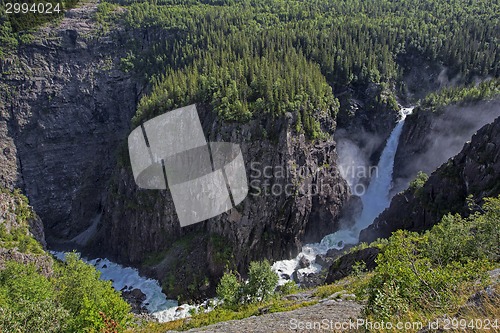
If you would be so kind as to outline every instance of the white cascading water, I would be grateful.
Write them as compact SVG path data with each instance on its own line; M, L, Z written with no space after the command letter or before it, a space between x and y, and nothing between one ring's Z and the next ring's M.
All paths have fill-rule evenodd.
M371 181L366 191L361 198L363 205L363 209L361 215L356 220L354 225L348 229L340 230L324 237L320 243L307 244L303 246L301 253L294 259L275 262L272 269L280 276L279 284L284 284L297 268L300 259L304 257L312 263L309 267L297 270L301 274L307 274L313 272L318 272L322 269L320 265L314 263L317 254L326 254L329 249L342 249L345 244L358 244L360 231L372 224L375 218L389 206L391 198L390 193L392 186L392 179L394 160L405 119L407 115L411 114L413 107L401 109L401 118L393 130L380 157L380 159L377 169L378 174Z
M373 223L374 219L388 207L389 207L391 199L390 194L392 187L394 160L399 143L399 139L401 134L406 116L412 112L413 108L403 108L401 111L401 119L393 130L381 155L379 163L377 167L378 172L378 176L372 180L365 194L361 197L363 205L362 213L354 227L359 237L359 232Z
M378 176L372 180L366 192L362 197L363 210L356 222L350 229L340 230L323 238L320 243L307 244L303 246L302 251L295 259L279 261L273 264L273 269L280 277L279 284L285 283L288 279L283 277L285 273L290 278L297 267L301 256L307 258L312 264L308 267L297 271L302 274L321 271L321 266L313 262L317 254L324 254L330 249L342 249L345 244L357 244L359 237L359 232L371 224L382 211L389 206L390 200L389 194L391 189L394 159L405 118L414 108L405 108L400 111L402 118L391 133L378 165ZM147 296L143 304L152 315L157 318L159 322L166 322L190 316L190 310L203 308L203 312L211 309L205 309L205 304L195 306L184 304L179 306L177 300L168 300L157 280L141 277L136 269L122 266L105 259L84 260L101 272L101 280L111 280L116 290L131 289L138 288ZM59 259L64 261L64 252L50 252Z
M185 304L179 306L177 301L168 299L162 291L161 287L157 280L141 277L137 269L122 266L106 259L98 259L87 260L83 258L81 259L94 266L101 274L100 278L103 280L108 280L112 281L113 288L117 290L130 290L138 288L147 296L143 304L150 313L160 322L166 322L190 316L190 310L194 309L198 310L201 306L196 306ZM65 256L64 252L50 251L54 256L60 260L64 261Z

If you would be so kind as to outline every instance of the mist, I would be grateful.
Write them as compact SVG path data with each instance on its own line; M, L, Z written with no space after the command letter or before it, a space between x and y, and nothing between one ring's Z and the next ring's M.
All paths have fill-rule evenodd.
M359 194L356 189L358 184L362 184L363 186L367 186L370 178L370 174L373 170L373 166L371 162L371 157L383 143L384 138L365 131L360 131L355 135L347 133L345 129L338 129L335 134L335 139L337 143L338 163L339 170L342 176L348 183L353 194Z
M451 106L446 108L443 114L437 117L433 122L431 128L428 133L424 138L423 151L415 155L403 165L398 165L401 169L399 174L404 176L394 180L394 192L398 192L405 189L420 171L430 174L449 159L459 153L462 149L465 143L482 127L500 116L500 100L493 100L495 101L482 102L469 106ZM401 145L398 149L402 149Z

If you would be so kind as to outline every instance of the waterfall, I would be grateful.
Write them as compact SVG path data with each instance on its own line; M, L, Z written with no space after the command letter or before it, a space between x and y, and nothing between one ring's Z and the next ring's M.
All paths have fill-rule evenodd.
M381 155L379 163L377 167L378 173L377 177L373 178L365 194L361 197L363 205L363 209L361 215L357 220L354 229L358 237L360 231L372 224L375 218L389 206L391 201L390 192L392 188L393 172L394 161L404 123L406 116L412 112L413 108L405 108L401 110L401 119L394 128Z
M390 194L392 187L392 180L394 161L401 134L406 116L412 113L413 107L400 109L401 118L391 133L388 139L385 147L380 157L379 163L376 169L378 174L373 175L370 183L366 191L361 197L363 208L361 214L356 220L354 225L349 228L340 230L324 237L320 243L307 244L303 246L302 250L296 258L289 260L277 261L273 266L274 271L280 276L280 284L285 283L295 270L301 257L305 257L312 263L310 267L298 270L301 274L307 274L313 272L319 272L322 267L314 262L317 254L324 254L330 249L342 249L345 244L358 244L360 231L372 224L376 217L388 207L391 199Z

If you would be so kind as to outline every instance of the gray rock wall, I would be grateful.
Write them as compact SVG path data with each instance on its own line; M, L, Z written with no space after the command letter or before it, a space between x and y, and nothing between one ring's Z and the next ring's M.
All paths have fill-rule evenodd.
M61 239L70 239L87 228L103 209L103 200L109 177L115 164L117 147L129 131L129 121L135 110L139 88L137 83L127 74L117 69L122 50L119 39L101 35L90 18L95 7L89 6L65 18L58 27L46 27L37 32L32 43L20 47L18 53L0 61L1 72L0 81L1 100L0 107L0 178L4 186L23 188L31 203L44 222L49 242Z
M198 283L195 295L200 297L199 289L203 287L200 282L207 278L213 283L206 288L208 293L227 265L244 273L250 261L266 258L273 260L291 258L297 254L303 242L318 242L323 236L338 229L340 212L351 192L337 167L336 142L331 139L314 142L307 140L304 135L295 132L293 115L272 119L262 117L243 124L221 122L210 109L202 105L197 106L207 140L211 142L221 141L238 143L241 147L245 162L250 193L242 203L228 212L198 224L181 229L175 213L173 202L168 191L141 190L135 185L131 171L127 163L115 170L110 192L96 237L90 242L90 248L106 253L120 261L142 266L142 270L164 281L175 280L174 290L165 290L171 296L176 296L190 284ZM333 132L334 121L325 113L322 120L323 130Z
M49 245L60 245L72 241L80 246L90 240L86 248L87 253L110 257L120 262L141 266L146 273L159 277L165 285L171 271L175 273L177 294L193 286L213 291L214 285L205 283L207 276L212 283L228 264L243 272L250 261L264 258L281 259L294 256L303 242L319 241L322 236L337 230L340 211L350 193L337 168L336 144L331 137L336 126L327 109L320 117L323 129L330 137L314 143L295 131L293 115L274 118L263 116L246 124L223 123L207 108L200 105L199 112L208 141L226 141L240 144L246 163L252 193L244 203L227 213L195 226L180 228L169 191L139 190L132 177L125 145L130 129L130 121L144 87L143 82L120 70L120 58L125 55L127 40L133 37L145 47L149 46L151 33L116 30L111 35L103 32L92 19L95 5L89 4L69 12L58 26L46 27L37 32L33 42L22 46L16 54L0 61L1 72L0 83L0 179L3 185L22 188L43 221Z
M394 184L396 192L406 189L410 181L414 179L419 170L429 174L435 170L453 156L458 154L467 140L482 127L500 116L500 99L479 102L463 105L449 105L441 112L434 112L426 109L416 108L414 113L406 118L395 159L394 170Z

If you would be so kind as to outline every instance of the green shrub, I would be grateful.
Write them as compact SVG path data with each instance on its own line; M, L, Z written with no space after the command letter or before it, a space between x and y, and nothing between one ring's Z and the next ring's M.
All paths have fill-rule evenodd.
M93 267L81 261L76 253L68 253L64 264L58 267L57 272L57 280L58 298L63 306L71 313L72 318L69 324L69 330L73 332L80 332L86 329L102 330L105 326L105 318L109 318L117 323L122 330L129 325L131 318L129 313L131 308L120 296L118 292L113 289L110 281L103 281L99 279L100 273Z
M48 278L38 273L35 266L32 264L25 265L17 262L7 262L5 268L0 273L0 293L6 301L4 304L11 308L17 308L22 301L33 302L39 302L53 298L53 290L52 285Z
M280 293L283 295L287 295L295 293L299 291L300 290L299 286L293 281L291 280L289 281L288 281L280 287Z
M47 333L65 332L67 328L66 324L69 318L69 312L52 300L48 299L37 302L33 302L22 300L19 302L17 308L0 307L0 332Z
M15 262L7 262L4 270L0 271L0 332L59 332L67 327L65 324L69 318L69 312L62 307L56 300L54 296L54 286L48 278L38 273L35 266L32 263L27 265Z
M366 263L363 261L356 261L352 267L352 275L356 277L360 277L366 270Z
M219 283L216 289L217 295L224 303L225 306L231 307L236 305L239 303L241 296L241 285L236 275L231 271L224 274Z
M500 229L499 225L500 217L500 196L497 198L486 198L483 207L485 213L483 214L476 213L471 219L475 220L474 226L471 232L475 231L476 246L479 250L480 255L482 255L495 262L500 262Z
M241 303L251 303L264 302L270 299L273 295L279 279L276 273L272 270L271 266L267 260L259 262L251 262L249 266L248 279L247 283L239 282L238 277L231 271L224 274L217 287L217 295L223 300L226 307L231 308Z
M110 282L99 280L99 272L93 267L80 260L76 254L67 254L66 263L57 265L55 274L51 279L41 275L33 264L27 265L15 262L7 262L5 268L0 273L0 332L96 332L113 326L119 333L129 326L131 318L129 306L112 287Z
M478 287L477 280L486 281L485 272L493 266L486 255L486 249L482 250L477 242L481 239L472 234L473 230L472 226L477 224L478 219L483 220L490 215L491 210L482 216L475 216L470 219L463 219L458 216L446 216L440 224L424 234L399 230L391 236L387 245L377 259L377 267L368 287L368 303L366 309L366 315L384 320L395 317L400 318L410 311L445 313L456 309L474 286ZM492 246L498 246L494 241ZM497 205L500 201L495 201Z
M413 190L415 197L420 197L421 195L421 190L429 178L429 176L425 173L421 171L419 171L415 179L414 180L410 182L409 186L411 190Z
M483 212L478 212L466 218L456 215L450 215L444 216L441 222L435 226L428 233L428 242L426 248L426 252L433 261L439 264L447 264L454 261L463 262L472 259L478 260L482 259L486 259L497 262L500 261L500 231L498 221L500 221L500 197L498 198L486 198L485 203L482 208Z
M272 269L270 263L266 260L259 262L251 262L250 264L248 276L249 276L248 282L245 286L245 297L251 302L261 301L265 301L269 299L273 294L279 279L276 273Z
M477 259L479 256L479 250L476 245L477 241L474 234L471 229L473 223L468 219L464 219L458 215L452 215L450 214L443 217L440 223L434 227L428 234L427 242L425 245L425 250L432 262L442 265L446 265L454 261L463 262L472 258Z

